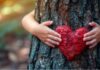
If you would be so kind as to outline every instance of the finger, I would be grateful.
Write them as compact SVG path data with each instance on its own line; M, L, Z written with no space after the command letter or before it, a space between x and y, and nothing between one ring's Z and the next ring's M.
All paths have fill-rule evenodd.
M84 36L83 41L87 41L92 40L96 37L96 35L92 35L92 36L85 37Z
M89 46L90 49L94 48L97 44L97 42Z
M97 27L99 25L95 22L93 22L89 23L90 26Z
M61 42L61 38L53 36L54 35L48 35L48 39L49 38L58 42Z
M47 21L40 24L47 26L51 26L53 23L53 21Z
M59 45L59 42L49 39L47 39L47 43L48 42L54 45Z
M48 42L45 42L45 44L49 46L54 48L56 46Z
M49 33L52 35L57 36L55 37L60 37L61 39L61 35L55 31L53 30L52 29Z
M94 39L85 43L87 44L85 45L91 45L97 42L97 41L98 40Z
M97 32L94 30L89 31L88 33L84 34L84 37L87 37L95 34Z

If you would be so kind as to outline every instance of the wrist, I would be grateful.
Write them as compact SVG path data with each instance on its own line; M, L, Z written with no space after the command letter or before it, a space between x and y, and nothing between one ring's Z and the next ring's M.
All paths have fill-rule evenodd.
M35 37L37 34L38 29L40 25L40 24L34 24L34 25L32 29L32 33Z

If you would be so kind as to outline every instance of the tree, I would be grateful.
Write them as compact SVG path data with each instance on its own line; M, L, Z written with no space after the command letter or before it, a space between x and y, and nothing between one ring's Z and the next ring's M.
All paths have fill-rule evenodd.
M70 25L73 29L74 30L80 27L85 26L89 23L89 22L94 21L98 23L100 23L100 0L42 0L38 0L37 3L36 14L35 16L37 21L41 23L42 22L48 20L53 20L54 22L54 24L50 27L55 30L56 26L66 24L67 21L69 26ZM33 35L32 42L32 46L30 56L30 64L29 66L30 70L33 69L64 69L73 68L71 69L76 68L94 68L98 66L99 67L100 67L99 60L100 56L99 51L100 53L99 44L97 47L94 51L95 52L88 51L87 50L81 55L75 59L76 60L71 62L64 58L64 56L60 52L58 48L53 48L53 49L49 47L40 41L35 37ZM97 54L95 56L94 52L95 53Z

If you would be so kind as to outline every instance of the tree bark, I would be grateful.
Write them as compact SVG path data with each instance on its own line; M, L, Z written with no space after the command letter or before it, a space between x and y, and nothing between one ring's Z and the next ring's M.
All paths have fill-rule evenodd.
M52 26L50 28L54 29L59 25L63 25L67 23L68 21L68 25L69 25L75 30L80 27L85 26L90 22L93 21L97 22L99 25L100 21L100 0L37 0L36 15L35 14L36 20L40 23L49 20L53 20L54 22ZM93 51L89 50L89 49L84 51L84 53L83 53L79 56L73 61L68 61L59 50L58 48L51 48L46 45L37 38L34 36L32 36L32 42L30 55L29 70L42 70L40 69L46 70L55 69L53 70L64 69L96 69L100 67L100 47L99 43Z

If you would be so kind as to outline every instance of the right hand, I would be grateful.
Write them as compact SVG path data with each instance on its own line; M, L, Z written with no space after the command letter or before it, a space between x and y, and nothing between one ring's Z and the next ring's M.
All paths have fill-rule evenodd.
M47 21L45 22L44 22L40 24L36 27L35 27L34 31L34 35L38 37L39 39L47 45L51 47L55 47L55 45L59 45L61 41L61 35L59 34L55 31L49 28L48 26L52 25L53 22L51 21Z

